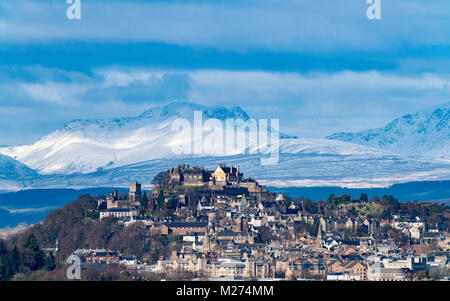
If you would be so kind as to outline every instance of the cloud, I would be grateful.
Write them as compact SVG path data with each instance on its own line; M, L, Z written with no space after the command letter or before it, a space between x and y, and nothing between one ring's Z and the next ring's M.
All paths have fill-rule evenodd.
M449 2L444 0L427 1L411 0L383 1L382 20L373 22L366 19L367 4L361 0L336 1L332 0L318 1L228 1L110 1L106 2L96 0L82 1L82 19L78 21L67 20L65 14L66 4L62 1L31 1L17 0L1 2L0 8L3 12L0 27L0 40L9 43L26 43L44 41L134 41L158 42L195 47L208 47L241 51L252 49L264 49L329 53L339 50L384 50L409 45L448 45L450 38Z
M162 102L187 99L190 88L190 78L188 74L176 72L144 72L140 71L134 72L120 72L112 70L102 70L97 73L102 77L103 82L102 86L98 86L94 87L88 91L85 96L85 100L92 100L101 101L107 99L115 99L125 101L129 103Z
M88 73L68 72L60 69L33 66L14 71L11 80L7 81L9 70L0 74L2 93L0 100L0 116L22 130L35 131L35 138L73 119L136 116L148 108L177 100L189 101L214 106L240 106L254 118L279 118L282 132L303 137L323 137L337 131L357 131L382 126L396 117L433 105L448 101L450 89L450 76L431 74L400 75L395 73L371 71L365 72L345 71L329 73L317 72L300 73L292 72L207 70L172 70L122 67L118 66L94 70ZM2 132L6 145L18 140L17 133L12 138L8 132ZM15 117L7 111L22 112L22 118ZM22 142L29 142L29 132ZM43 74L42 79L38 77L39 72Z
M48 102L55 105L60 105L71 106L78 102L77 98L85 93L87 89L82 86L74 84L64 84L56 83L50 82L52 83L36 84L23 83L19 85L19 88L24 90L30 97L38 101Z

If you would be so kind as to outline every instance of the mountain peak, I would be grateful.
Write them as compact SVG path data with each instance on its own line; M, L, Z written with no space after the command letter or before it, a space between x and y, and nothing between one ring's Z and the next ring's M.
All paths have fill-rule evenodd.
M333 134L327 137L329 139L339 140L387 150L400 154L409 155L422 155L444 157L450 157L450 129L449 125L450 117L450 101L440 105L426 108L415 113L405 115L392 121L384 127L353 133L342 132Z
M143 119L151 119L162 120L167 119L171 117L177 117L181 118L192 119L194 111L201 111L204 116L208 118L214 118L224 120L228 118L237 119L239 118L245 120L250 119L247 113L239 107L237 106L231 108L221 107L211 107L189 102L173 102L164 106L156 107L148 110L141 114L138 118Z
M149 120L152 122L157 122L173 118L183 118L191 120L194 115L194 111L201 111L204 118L215 118L220 120L231 119L239 119L248 120L250 117L243 109L238 106L230 107L232 108L207 106L189 102L173 102L166 105L154 107L145 111L137 117L125 117L119 118L97 119L85 120L87 119L76 119L63 126L64 131L71 131L80 130L85 128L94 126L95 127L108 129L121 127L130 123L145 120Z

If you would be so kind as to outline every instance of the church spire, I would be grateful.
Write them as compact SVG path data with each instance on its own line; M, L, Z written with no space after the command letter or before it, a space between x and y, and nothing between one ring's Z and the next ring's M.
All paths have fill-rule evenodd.
M321 247L323 247L322 234L321 228L321 224L319 223L317 236L316 241L316 243L317 247L323 248Z

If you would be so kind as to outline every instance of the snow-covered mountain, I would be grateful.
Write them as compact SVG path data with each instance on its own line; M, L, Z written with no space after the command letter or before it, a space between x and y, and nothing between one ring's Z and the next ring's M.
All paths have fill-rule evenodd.
M398 154L440 157L450 157L450 102L437 106L428 108L412 114L408 114L396 119L382 128L373 129L355 133L334 133L326 138L339 140L391 151Z
M23 181L33 179L39 175L35 171L31 169L22 163L8 156L0 155L0 191L6 191L17 190L23 188Z
M75 120L30 145L0 148L0 152L16 159L39 172L39 175L28 169L24 169L25 177L19 175L13 183L0 180L0 184L10 185L22 188L75 188L125 186L136 178L145 185L149 185L157 173L182 163L213 168L219 163L239 165L247 176L253 177L265 185L290 187L305 186L382 187L397 183L432 180L450 180L450 159L398 155L397 149L384 150L375 144L378 148L331 139L302 139L285 137L280 140L280 149L279 162L274 165L261 165L261 156L267 156L267 146L258 146L256 153L241 153L227 150L223 153L206 153L214 148L208 149L209 143L203 143L205 153L194 155L190 154L174 155L173 146L181 143L192 142L194 138L187 135L183 136L171 129L174 120L178 118L188 119L193 126L194 111L202 111L204 123L207 118L238 120L234 125L241 125L250 118L240 107L230 108L215 108L184 102L151 109L136 117L132 117L100 120ZM428 112L423 111L409 117L404 116L380 131L387 133L395 133L399 138L408 135L423 137L419 128L431 132L429 139L437 135L448 142L448 105ZM213 132L206 131L203 136L203 141L209 141ZM434 145L439 145L439 139L434 138ZM416 124L422 119L421 126ZM416 137L416 144L421 141ZM416 129L411 131L410 125Z
M126 187L136 179L148 187L154 177L161 171L166 170L181 163L213 169L220 163L231 165L238 165L246 177L253 177L264 185L280 187L336 186L352 188L385 187L397 183L420 181L433 181L450 179L450 161L446 161L424 158L403 157L355 145L356 153L351 154L352 149L345 148L351 144L338 141L334 146L330 146L327 139L301 139L288 141L282 146L278 164L272 165L260 165L260 155L245 154L217 157L212 156L198 157L156 159L123 166L104 169L85 174L75 173L64 175L44 175L24 181L23 186L29 188L77 188L104 187Z
M78 172L83 173L92 172L100 169L117 167L149 160L178 157L174 150L195 138L183 135L171 129L174 120L181 118L189 120L191 127L196 126L193 121L194 111L201 111L203 120L213 118L223 121L228 119L235 120L235 125L241 124L250 118L240 107L227 108L221 107L210 107L184 102L175 102L162 107L157 107L149 110L136 117L114 118L103 120L75 120L30 145L5 148L0 148L0 153L13 157L29 166L42 174L65 174ZM219 155L231 155L239 153L227 150L222 153L215 153L210 144L204 142L204 155L209 153ZM203 141L211 140L215 132L211 132L203 134Z
M36 172L28 167L24 164L8 156L0 155L0 179L13 180L32 177L36 176L37 174Z

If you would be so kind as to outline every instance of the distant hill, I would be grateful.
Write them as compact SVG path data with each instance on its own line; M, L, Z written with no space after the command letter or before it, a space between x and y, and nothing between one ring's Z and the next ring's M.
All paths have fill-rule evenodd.
M352 198L357 198L363 193L367 194L369 198L376 195L380 197L386 195L392 195L401 202L412 201L441 203L443 204L450 205L450 181L427 181L423 182L415 182L396 184L386 188L352 188L330 187L289 187L285 188L273 187L267 187L271 191L275 191L279 193L285 193L293 197L302 197L317 201L318 200L325 200L332 194L338 195L347 194L351 195Z
M15 180L19 178L29 177L33 177L38 174L33 170L24 164L18 161L11 157L4 155L0 155L0 179L4 179Z
M326 138L339 140L391 151L398 154L407 155L418 155L450 158L450 102L448 102L437 106L428 108L412 114L408 114L396 119L384 127L355 133L349 133L343 132L332 134Z
M211 141L218 137L210 130L203 133L203 147L209 149L201 154L174 154L173 147L193 144L195 138L172 130L172 122L180 117L186 119L194 126L192 121L195 111L202 111L204 122L208 117L220 120L232 119L241 132L245 131L245 121L251 117L239 107L230 108L206 106L184 102L176 102L148 110L136 117L130 117L90 120L75 120L30 145L0 148L0 152L22 162L39 173L36 177L33 170L27 169L23 172L27 177L17 175L4 180L0 177L0 190L15 190L35 188L49 188L124 187L136 179L147 186L157 173L182 163L210 168L215 168L218 164L239 165L246 175L254 178L264 185L283 187L323 186L360 187L384 187L397 183L419 181L450 180L450 160L443 158L422 157L423 154L444 154L448 149L448 112L446 105L402 118L377 135L378 139L365 141L372 146L363 145L357 138L351 139L344 135L337 135L328 139L296 138L280 135L278 161L273 165L261 165L261 158L268 157L268 145L246 147L247 151L223 149L216 152L217 148ZM382 147L375 141L386 139L392 132L400 137L390 146ZM399 133L400 129L416 138L410 140L423 144L422 149L413 143L407 144L402 137L408 135ZM401 151L408 152L417 149L417 157L394 154ZM421 134L424 129L435 134ZM423 149L430 146L427 152Z
M22 223L32 224L42 220L50 211L73 201L77 199L79 195L86 194L90 194L95 196L107 193L115 188L110 188L92 188L79 190L71 189L33 189L0 194L0 228L10 227L12 228ZM120 193L126 191L125 189L119 189Z
M226 108L222 107L211 107L185 102L175 102L165 106L152 108L135 117L130 117L88 120L75 120L67 124L61 129L57 130L42 138L33 144L13 147L0 148L0 153L16 158L42 174L64 174L80 172L85 173L95 171L100 168L116 167L153 159L165 158L172 155L172 145L180 142L179 133L171 130L172 121L179 118L193 120L194 111L202 111L203 119L212 118L221 120L232 119L248 120L249 116L239 107Z

